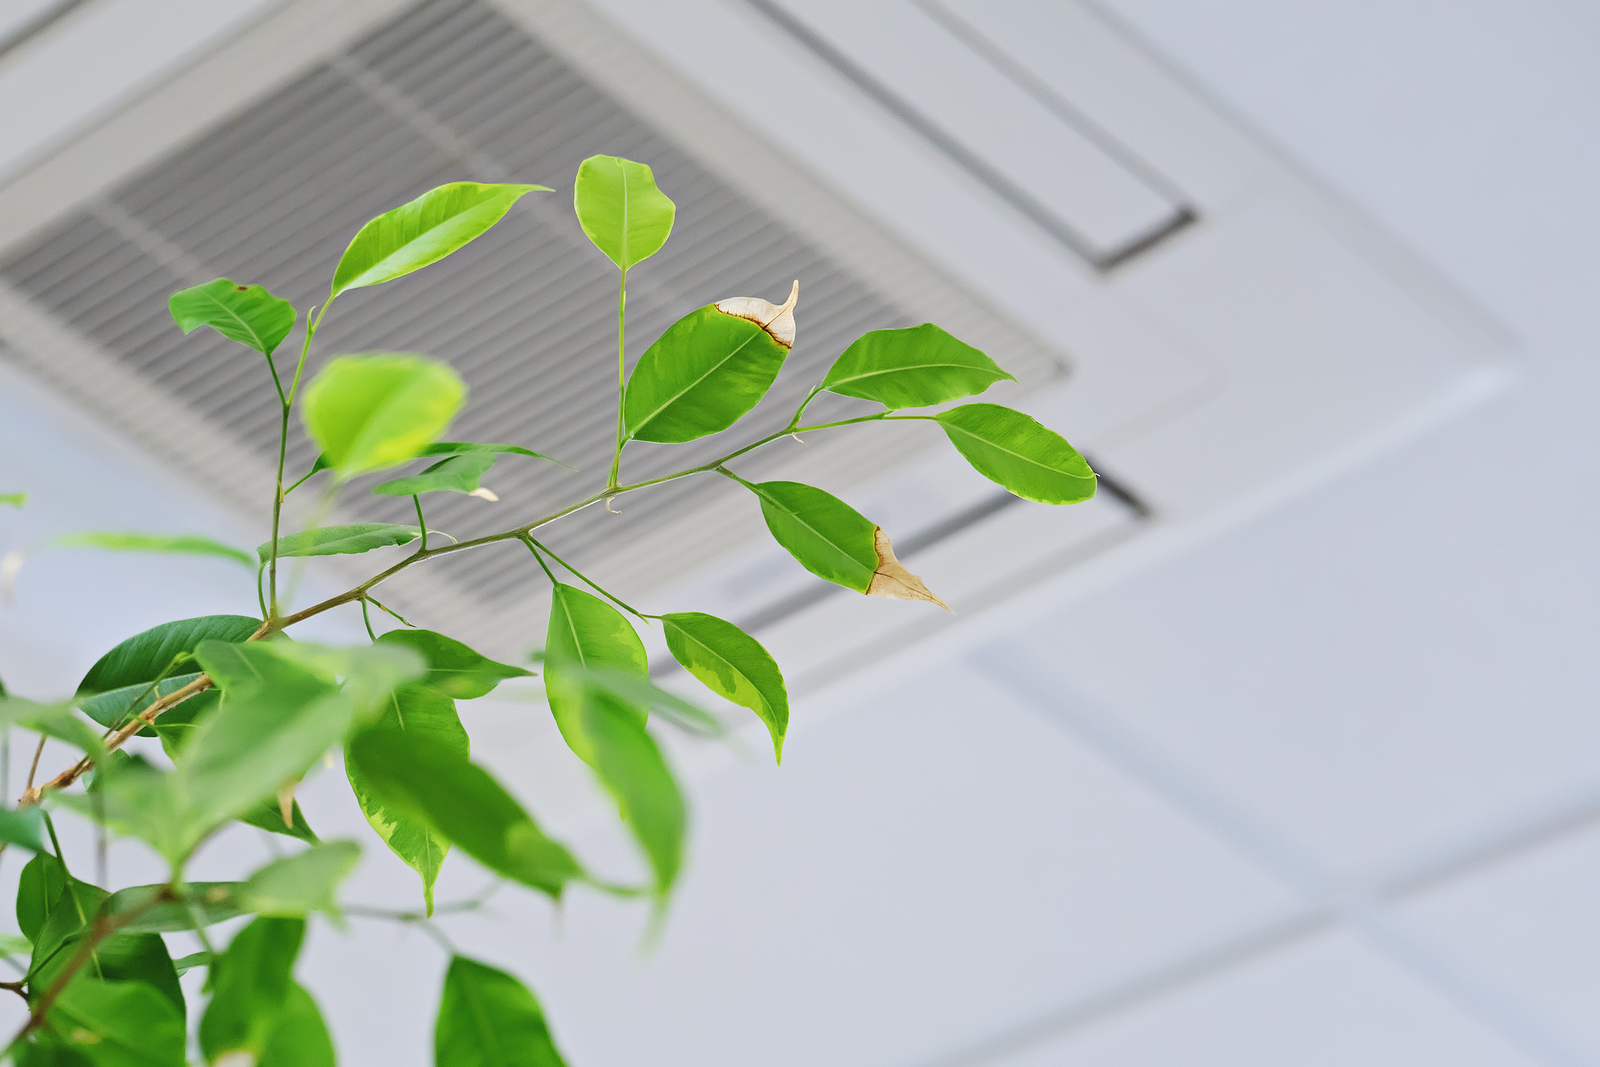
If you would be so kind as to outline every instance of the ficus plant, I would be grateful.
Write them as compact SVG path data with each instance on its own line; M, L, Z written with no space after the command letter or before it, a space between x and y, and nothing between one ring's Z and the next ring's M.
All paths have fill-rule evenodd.
M15 901L18 932L0 937L17 976L0 984L25 1000L28 1016L5 1052L17 1064L184 1065L195 1052L208 1064L314 1067L335 1062L334 1046L313 995L295 981L294 965L312 913L341 918L340 884L358 862L362 842L319 839L296 797L296 784L339 749L350 786L376 837L421 876L417 911L355 913L432 926L435 879L453 851L497 879L558 900L571 889L641 898L660 913L681 870L688 819L682 794L655 734L663 726L714 736L723 720L651 682L640 626L660 626L672 658L714 695L757 716L781 759L790 710L782 670L757 640L731 623L694 610L649 614L625 603L543 544L542 528L582 509L685 477L724 477L748 490L774 539L813 575L870 596L944 603L896 559L888 532L827 491L791 480L750 481L739 473L740 458L778 438L865 423L934 421L975 470L1026 500L1064 506L1093 496L1096 475L1064 438L1019 411L983 402L947 406L1011 377L986 355L931 324L869 332L843 351L780 431L730 447L720 458L646 481L627 482L622 461L629 441L685 442L730 430L764 398L797 340L798 281L783 303L735 296L687 312L628 369L624 349L628 278L668 240L676 210L645 164L599 155L581 164L573 189L581 229L618 270L616 445L606 478L585 500L558 502L500 532L457 542L427 527L426 502L433 493L488 493L478 483L494 464L552 462L525 445L445 440L469 390L448 363L421 354L378 352L335 356L303 382L318 327L346 291L396 281L463 249L541 185L448 183L365 224L347 246L322 305L306 315L297 359L277 355L303 317L261 286L223 278L173 294L170 312L183 333L206 326L262 356L282 413L269 533L253 555L201 537L92 532L57 539L54 546L217 554L254 568L259 616L219 615L171 621L125 639L96 662L68 699L46 704L0 694L0 719L78 754L61 770L32 771L14 809L0 811L4 849L28 854ZM455 704L538 672L559 733L614 803L642 855L643 879L623 886L596 876L478 762ZM379 585L452 552L511 550L550 580L552 605L542 653L523 666L495 662L448 635L413 626L377 601ZM435 1031L438 1065L564 1063L534 993L504 968L453 952L448 951ZM322 478L328 498L351 478L391 471L371 492L411 498L417 524L367 523L284 529L284 500L306 481ZM148 846L170 871L163 883L115 888L83 881L80 859L63 853L54 820L75 817ZM288 855L228 882L190 882L186 870L208 840L235 821L303 843ZM410 552L339 595L296 609L281 576L286 560L361 553L407 545ZM352 649L292 640L291 626L340 607L360 611L371 643ZM824 390L878 405L860 417L808 424L805 409ZM295 419L321 453L305 475L290 481L285 468ZM179 974L203 967L205 1005L186 1005ZM372 607L399 623L377 633ZM194 949L173 958L167 936Z

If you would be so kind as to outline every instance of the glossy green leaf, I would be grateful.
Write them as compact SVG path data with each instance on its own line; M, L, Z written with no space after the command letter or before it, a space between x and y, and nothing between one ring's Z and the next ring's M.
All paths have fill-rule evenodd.
M764 517L772 535L804 568L827 580L866 594L879 563L875 543L875 525L847 504L821 489L792 481L771 481L762 483L743 483L758 496Z
M492 871L558 898L569 881L584 877L580 865L563 846L547 837L522 807L489 774L458 753L408 731L378 728L360 733L349 745L347 758L366 785L391 810L409 813Z
M391 467L414 458L446 429L466 399L467 386L447 363L404 352L339 356L328 362L307 387L301 415L308 435L318 444L339 479Z
M37 806L18 809L0 809L0 842L12 844L38 852L45 850L41 835L43 828L43 813Z
M458 955L452 958L445 979L435 1031L435 1062L438 1067L566 1067L554 1043L539 1003L525 985L506 972Z
M408 496L441 491L456 492L466 494L478 489L480 477L493 466L497 456L487 453L476 453L450 457L432 465L419 474L391 480L373 486L371 491L377 495Z
M786 686L778 665L760 643L733 624L700 612L661 615L668 647L675 659L713 692L731 702L750 709L766 724L774 745L775 757L780 764L789 714Z
M255 563L246 552L200 535L166 535L135 532L85 532L54 537L45 544L51 548L87 548L127 552L213 556L234 561L254 569Z
M336 1056L331 1037L315 1000L307 990L297 983L291 982L283 1003L265 1040L261 1056L256 1060L255 1067L335 1067Z
M120 982L137 982L159 993L181 1017L186 1011L185 1000L177 972L163 939L156 933L117 933L106 938L97 945L75 982L86 976ZM79 931L66 938L51 960L38 965L29 980L33 989L49 988L65 970L87 931Z
M280 537L278 554L280 558L364 553L379 548L406 545L421 535L419 527L379 523L369 523L324 527ZM258 547L257 552L262 562L270 558L271 545L269 541Z
M596 155L580 164L574 187L574 208L581 226L588 237L611 261L624 271L659 251L669 237L675 217L675 203L658 189L650 166L617 157Z
M169 888L165 883L131 887L114 892L105 903L105 912L124 923L118 928L124 933L150 933L173 932L195 929L198 922L208 926L243 914L247 909L241 906L238 892L241 882L190 882L182 886L183 898L150 904L151 898L163 895ZM138 912L137 917L130 920L125 917L132 912Z
M346 769L353 791L370 825L401 860L418 872L422 882L426 914L433 911L433 888L449 847L448 841L408 807L392 805L368 782L353 759L346 755ZM395 691L375 728L401 730L432 746L467 760L471 744L458 716L452 699L424 685L408 685Z
M543 186L457 182L437 187L414 200L367 222L350 243L336 268L329 299L347 290L386 282L436 262L475 239L499 221L517 200L530 191L551 191Z
M182 1067L186 1062L186 1034L182 1012L158 991L141 982L98 980L84 973L68 983L48 1014L49 1027L67 1047L82 1053L96 1067Z
M947 410L934 417L959 451L977 471L1021 498L1048 504L1070 504L1085 501L1095 494L1097 477L1082 456L1060 435L1020 412L992 404L970 404Z
M531 676L533 672L523 668L496 662L487 658L460 642L433 631L412 629L390 631L379 637L378 644L396 645L414 650L422 656L428 665L428 673L421 682L447 696L458 699L470 699L486 696L504 679Z
M677 321L644 353L629 378L623 408L629 439L657 442L686 442L730 427L762 399L781 369L789 350L756 322L708 304Z
M303 916L316 910L337 918L340 912L335 895L338 886L354 869L360 859L360 846L352 841L330 841L313 846L298 854L273 861L253 872L239 890L240 901L244 909L264 916Z
M27 862L20 872L15 905L15 913L19 929L30 942L37 943L51 908L59 896L67 880L61 864L54 856L42 853ZM73 880L73 884L92 890L96 888ZM86 908L86 914L99 904L97 897L92 907Z
M6 505L20 509L25 505L27 498L27 494L19 492L9 492L7 493L0 493L0 504Z
M821 386L839 394L877 402L891 409L923 407L981 393L998 381L1015 380L983 352L955 338L934 324L926 323L912 328L868 332L854 342L836 359Z
M49 854L39 853L25 866L21 875L16 904L19 928L34 945L30 973L53 961L64 943L87 926L108 896L104 890L66 875L59 860Z
M112 690L93 697L79 699L78 706L90 718L107 727L120 726L157 699L177 691L200 677L200 671L189 671L155 682L140 683ZM140 733L148 737L153 728L147 728Z
M583 686L575 728L597 778L618 805L619 811L653 869L656 896L663 897L669 892L681 866L688 818L681 792L658 747L638 717L636 706L595 685Z
M292 973L305 933L305 920L297 918L264 917L255 919L236 934L224 953L211 964L212 997L199 1026L199 1043L208 1063L214 1063L227 1053L241 1050L253 1054L258 1064L289 1001L294 984Z
M544 460L572 469L569 465L555 458L515 445L491 443L457 442L434 442L426 447L421 454L427 456L480 454L480 453L521 455Z
M241 285L229 279L219 279L174 293L169 299L169 309L176 324L186 335L201 326L210 326L225 337L254 349L269 357L293 329L297 318L297 311L288 301L277 298L260 285Z
M261 626L258 619L236 615L212 615L164 623L126 639L99 659L78 685L79 708L103 726L121 725L159 696L175 691L199 675L192 661L192 652L203 641L243 642ZM151 690L151 684L162 678L169 679ZM141 735L150 736L155 732L147 728Z
M630 622L608 603L571 585L557 583L554 587L544 660L545 688L553 716L570 748L592 766L595 761L579 721L584 687L581 671L607 668L648 681L648 664L643 644ZM632 704L635 720L642 726L648 713L641 707Z

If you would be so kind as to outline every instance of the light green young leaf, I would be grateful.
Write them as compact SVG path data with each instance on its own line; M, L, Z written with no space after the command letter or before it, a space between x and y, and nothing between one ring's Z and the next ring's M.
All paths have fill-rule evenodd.
M565 847L547 837L522 807L490 775L463 756L408 731L378 728L359 733L348 747L347 758L366 785L389 809L409 813L492 871L558 899L569 881L585 877L582 868Z
M573 470L569 465L557 459L520 446L505 444L462 442L434 442L423 450L422 455L427 456L450 455L462 455L482 453L521 455L545 460Z
M435 1031L435 1063L441 1067L563 1067L565 1063L554 1044L538 1000L519 980L507 973L459 955L452 958L445 980Z
M84 1061L99 1067L185 1067L186 1035L182 1011L151 986L135 981L103 981L83 973L69 982L49 1012L48 1023L60 1042L84 1056Z
M471 699L485 696L505 679L531 676L533 672L523 668L496 662L487 658L460 642L433 631L416 629L408 630L397 629L383 634L378 640L377 645L395 645L412 649L421 655L428 665L428 673L420 682L449 697L460 699Z
M675 659L713 692L754 712L766 725L773 740L776 761L780 762L789 714L786 686L778 665L760 643L733 624L700 612L661 615L668 647Z
M285 536L279 539L278 554L280 558L364 553L378 548L406 545L421 535L419 527L379 523L369 523L324 527ZM269 559L272 545L268 542L258 546L257 553L262 561Z
M836 359L821 387L839 394L878 402L890 409L923 407L981 393L998 381L1014 379L983 352L955 338L934 324L926 323L912 328L868 332L854 342Z
M414 200L377 217L362 227L345 251L335 271L329 299L349 289L387 282L436 262L475 239L499 221L517 200L530 191L551 191L544 186L456 182L437 187Z
M726 429L754 407L774 382L795 339L793 309L798 297L797 283L786 304L779 306L758 298L733 298L693 311L665 331L640 359L629 378L623 405L629 439L658 442L684 442Z
M377 353L337 357L328 362L307 387L301 415L308 435L318 444L339 479L394 466L414 458L445 430L466 399L467 386L448 364L417 355L402 353Z
M447 491L468 494L479 488L479 480L493 465L497 457L489 453L476 453L450 457L432 465L419 474L395 479L374 485L370 491L377 495L408 496L441 491Z
M277 298L260 285L241 285L229 279L220 279L174 293L169 300L169 308L176 325L187 335L199 326L210 326L225 337L254 349L269 357L293 329L298 313L288 301Z
M433 888L449 848L449 841L433 830L427 820L414 814L410 807L390 805L384 795L374 789L347 752L345 764L352 789L369 823L396 855L421 876L426 914L433 914ZM375 728L401 730L433 747L467 760L471 746L452 699L421 684L402 687L394 692Z
M569 667L568 671L574 680L596 688L635 708L642 709L697 737L718 737L726 732L721 722L708 712L674 693L641 679L634 672L603 668L593 668L581 671Z
M545 686L552 713L568 745L581 758L593 766L594 759L580 721L585 683L581 672L608 668L648 682L648 663L642 641L628 620L608 603L574 586L558 583L554 585L544 662ZM642 725L648 713L641 706L631 705L635 720Z
M0 931L0 956L11 956L31 954L32 944L24 935Z
M264 917L255 919L236 934L225 952L211 964L212 997L199 1026L199 1043L207 1062L214 1064L228 1052L242 1051L253 1054L258 1064L289 1001L293 985L292 970L304 936L305 920L297 918Z
M27 494L19 492L10 492L8 493L0 493L0 504L8 505L20 509L25 505L27 498Z
M863 593L869 591L878 563L875 541L876 526L844 502L818 488L791 481L741 482L759 497L764 518L775 540L808 570L822 578Z
M382 715L388 706L389 695L398 687L422 677L427 669L425 657L414 650L394 643L362 645L348 648L336 648L280 638L266 642L259 646L271 654L314 674L330 684L340 684L344 696L353 702L360 722L364 725Z
M338 885L352 872L359 861L361 847L353 841L330 841L312 847L300 853L271 862L252 873L238 892L243 909L264 916L303 916L314 911L320 911L336 919L341 915L335 896Z
M618 157L598 155L585 160L580 166L574 186L574 209L585 234L612 262L625 271L659 251L670 235L675 215L675 204L657 188L651 167Z
M166 535L135 532L85 532L58 536L46 542L46 548L87 548L128 552L213 556L235 561L253 569L255 564L247 552L200 535Z
M1098 480L1086 461L1064 438L1021 412L993 404L970 404L954 408L934 416L957 449L977 471L1021 498L1048 504L1073 504L1092 498Z

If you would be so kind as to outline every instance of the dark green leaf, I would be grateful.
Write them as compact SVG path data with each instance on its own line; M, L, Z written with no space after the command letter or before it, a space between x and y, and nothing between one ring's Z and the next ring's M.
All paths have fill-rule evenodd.
M669 613L661 617L669 650L681 665L714 692L731 702L750 709L767 725L773 741L776 760L780 762L789 713L786 686L778 665L760 643L733 624L703 613Z
M279 538L279 558L364 553L378 548L405 545L419 537L421 532L418 527L379 523L368 523L317 528ZM269 541L258 547L257 552L262 561L270 558L271 546Z
M340 479L397 465L418 456L424 448L444 431L464 402L468 389L450 365L418 355L403 353L378 353L355 356L340 356L329 361L307 387L301 415L308 434L318 445Z
M360 847L354 841L331 841L316 845L298 854L271 862L252 873L238 892L243 909L265 916L303 916L312 911L320 911L337 919L340 913L335 896L336 888L354 869L360 858Z
M287 1004L294 984L291 973L305 933L304 919L263 917L257 918L238 932L224 953L211 964L213 995L199 1026L199 1043L208 1063L214 1063L226 1053L241 1050L252 1053L259 1061Z
M877 402L891 409L924 407L980 393L996 382L1015 379L981 351L952 337L936 325L926 323L916 327L868 332L850 345L831 367L821 387L836 393Z
M437 187L414 200L369 221L351 241L336 269L329 299L347 290L386 282L436 262L475 239L499 221L516 201L530 191L551 191L543 186L457 182Z
M169 622L142 632L120 643L96 662L77 687L80 695L103 693L139 684L147 684L161 677L172 674L174 665L185 663L202 641L242 642L249 638L260 625L260 620L239 615L213 615Z
M118 551L170 554L204 555L225 558L253 568L255 565L247 552L200 535L166 535L135 532L85 532L54 537L45 544L48 548L89 548Z
M421 682L448 696L459 699L470 699L485 696L504 679L531 676L532 671L490 660L460 642L432 631L413 629L389 631L379 638L378 643L404 646L421 654L428 664L428 673Z
M453 957L446 975L435 1032L435 1063L440 1067L566 1067L554 1044L537 999L519 980L507 973L459 955Z
M291 982L282 1006L266 1038L264 1048L254 1067L335 1067L336 1057L331 1038L316 1002L309 992L297 983Z
M610 669L635 676L642 681L648 681L648 664L643 644L630 622L607 602L572 586L559 583L554 585L544 664L545 687L552 713L568 745L581 758L593 765L594 759L579 720L584 686L580 671ZM648 713L642 707L634 706L635 720L642 725Z
M1070 504L1085 501L1094 495L1098 478L1081 455L1062 437L1021 412L992 404L970 404L951 409L934 416L957 449L977 471L1021 498L1048 504Z
M165 900L150 906L131 921L123 920L125 924L119 928L123 933L154 933L182 931L196 929L197 920L207 926L238 916L248 910L240 905L237 882L194 882L183 885L184 900ZM105 905L107 914L115 917L147 907L152 897L164 894L169 887L165 883L127 888L113 893Z
M759 323L708 304L674 323L642 356L628 380L623 406L629 439L658 442L685 442L728 428L757 404L780 372L789 350Z
M374 791L353 759L346 757L346 768L352 789L371 826L399 858L417 871L422 880L426 913L432 915L434 886L450 843L408 807L387 804L384 795ZM375 728L402 730L432 746L467 760L471 744L458 716L452 699L424 685L411 685L396 689Z
M670 235L675 215L675 204L656 187L651 167L618 157L598 155L585 160L580 166L574 186L574 206L579 222L587 236L612 262L625 271L657 252Z
M40 835L43 828L43 813L37 806L15 809L0 809L0 842L12 844L38 852L46 850Z
M20 872L15 908L19 929L30 942L37 943L51 908L66 883L66 876L58 859L48 854L39 854L29 861ZM89 889L94 889L85 883L74 883Z
M771 481L757 484L743 483L758 496L765 520L774 538L806 569L827 580L866 594L879 563L875 543L875 525L842 501L820 489L792 481Z
M406 731L378 728L359 734L349 746L347 757L369 789L392 809L409 813L494 872L558 898L569 881L583 877L582 868L565 848L545 835L523 808L487 773L459 754Z
M167 696L200 678L200 671L187 671L159 681L133 684L86 698L79 698L78 706L90 718L106 727L117 727L129 722L133 716L161 697ZM202 702L191 708L187 706L204 698L204 692L178 706L191 716L199 713L206 705ZM147 737L153 732L160 733L160 727L146 727L140 734ZM168 713L163 711L161 721L165 724Z
M552 457L516 445L489 443L457 442L434 442L426 447L421 454L425 456L446 455L461 455L478 453L513 454L546 460L571 469L569 465Z
M275 297L260 285L241 285L229 279L223 278L174 293L168 301L173 320L186 335L199 326L209 325L225 337L254 349L269 357L293 329L298 313L289 302Z
M64 875L58 860L46 854L39 854L25 867L17 901L19 927L35 946L29 973L38 970L55 959L64 943L86 927L108 896L104 890Z
M493 466L497 456L490 453L476 453L450 457L432 465L419 474L395 479L373 486L371 491L377 495L407 496L440 491L448 491L468 494L479 488L480 477Z
M158 991L139 981L103 981L81 974L70 981L50 1011L47 1022L65 1045L82 1053L97 1067L182 1067L186 1062L186 1038L183 1013Z

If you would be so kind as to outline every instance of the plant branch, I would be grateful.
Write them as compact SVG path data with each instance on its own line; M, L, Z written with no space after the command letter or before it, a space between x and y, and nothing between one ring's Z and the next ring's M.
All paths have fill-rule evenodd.
M553 559L561 566L593 589L625 610L644 621L647 617L600 586L558 556L544 544L528 536L525 541ZM555 581L553 574L550 580Z
M626 382L625 361L625 316L627 271L624 266L621 270L618 306L618 393L616 439L614 458L607 480L607 491L617 491L620 471L620 458L625 442L625 424L623 406Z
M272 514L271 538L269 556L269 579L270 601L267 618L276 618L278 610L277 564L282 504L286 496L283 484L289 422L292 409L311 345L322 318L332 301L331 297L318 312L315 319L308 319L305 336L290 391L285 399L280 384L279 391L281 405L280 438ZM273 380L277 381L276 369Z
M428 537L425 519L420 503L420 495L414 493L412 497L418 520L420 535L418 552L426 553Z

